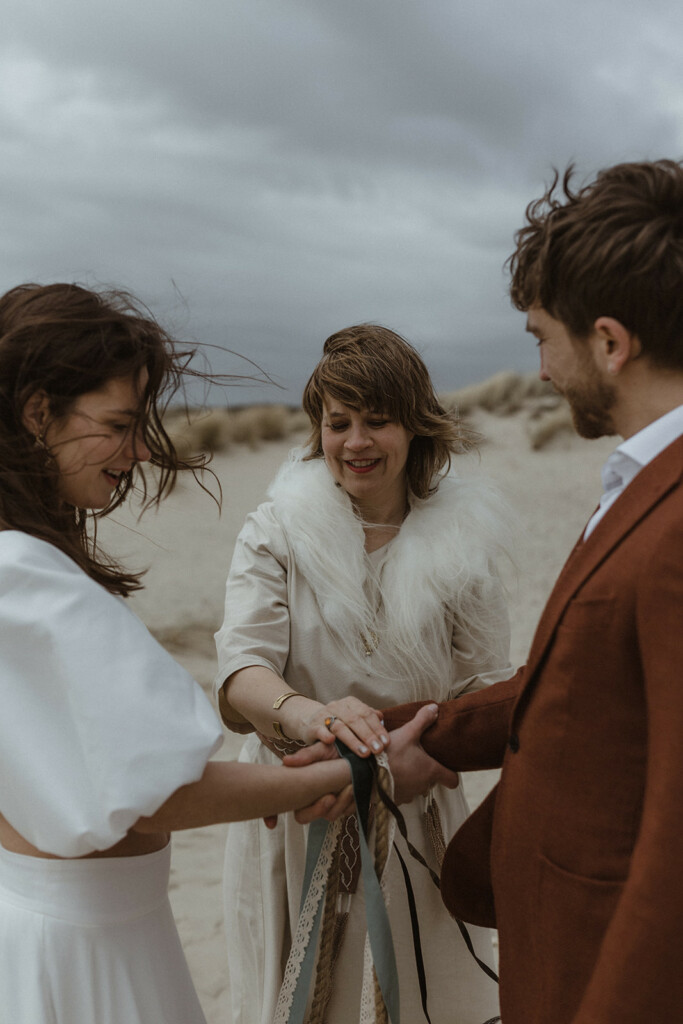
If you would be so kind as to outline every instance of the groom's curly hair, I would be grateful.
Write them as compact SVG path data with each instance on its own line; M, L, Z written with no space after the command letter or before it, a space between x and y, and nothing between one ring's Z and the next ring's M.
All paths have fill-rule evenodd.
M538 305L564 324L577 340L588 337L597 318L604 315L617 319L639 339L651 362L662 367L683 369L683 163L666 159L650 162L624 163L601 171L592 182L575 190L572 185L574 170L571 164L561 179L558 170L545 194L526 208L526 224L515 234L516 250L508 261L513 305L522 311Z

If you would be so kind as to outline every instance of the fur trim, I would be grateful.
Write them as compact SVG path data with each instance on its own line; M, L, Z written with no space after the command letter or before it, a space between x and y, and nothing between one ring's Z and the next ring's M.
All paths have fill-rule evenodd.
M478 478L461 478L452 473L442 479L435 493L423 500L410 496L410 512L387 551L378 574L364 549L364 528L346 492L336 484L323 460L302 461L303 450L293 450L268 490L276 516L281 522L298 567L316 595L324 621L348 653L362 664L361 635L381 637L377 653L386 672L391 674L429 671L433 666L429 653L435 645L450 647L454 620L469 638L485 644L483 623L491 619L484 609L492 583L500 587L494 565L504 546L501 541L507 534L501 498L489 482ZM373 657L373 669L380 668Z

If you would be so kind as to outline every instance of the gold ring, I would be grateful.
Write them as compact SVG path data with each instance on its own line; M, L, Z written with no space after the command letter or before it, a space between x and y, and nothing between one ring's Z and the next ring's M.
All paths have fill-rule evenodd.
M331 716L327 717L324 721L324 725L331 731L331 727L336 720L337 720L336 716Z

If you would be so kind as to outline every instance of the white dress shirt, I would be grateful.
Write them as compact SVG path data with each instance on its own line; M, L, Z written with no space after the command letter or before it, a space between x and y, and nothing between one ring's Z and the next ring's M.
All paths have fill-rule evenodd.
M599 507L588 522L584 532L585 541L609 509L632 481L640 470L683 434L683 404L654 421L620 444L608 458L601 472L604 493L601 498Z

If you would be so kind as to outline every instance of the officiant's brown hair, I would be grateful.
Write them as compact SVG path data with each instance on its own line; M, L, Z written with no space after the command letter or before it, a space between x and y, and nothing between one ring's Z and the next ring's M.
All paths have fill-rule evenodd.
M415 435L410 444L407 466L408 484L417 498L425 498L436 489L440 475L448 471L453 455L472 447L471 435L462 427L455 412L444 409L437 396L426 365L414 347L397 333L380 325L364 323L345 328L329 336L324 344L322 357L305 387L302 403L313 428L307 442L310 452L307 458L323 457L321 433L325 395L329 396L358 411L365 409L385 415Z
M644 351L656 366L683 369L683 163L664 159L652 162L624 163L600 172L593 182L575 190L573 186L574 170L571 165L560 180L558 171L545 194L526 208L526 224L515 236L517 248L508 262L511 273L511 297L516 308L526 311L537 304L563 323L576 339L586 339L600 315L613 317L639 338Z

